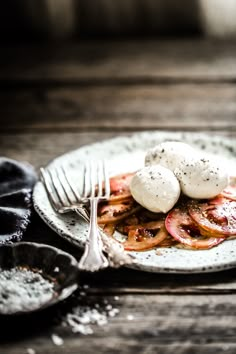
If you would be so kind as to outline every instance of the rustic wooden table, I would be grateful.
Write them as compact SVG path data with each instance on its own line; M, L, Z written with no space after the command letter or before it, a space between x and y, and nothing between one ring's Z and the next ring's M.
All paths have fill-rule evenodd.
M62 153L96 141L140 130L161 130L205 132L236 138L236 48L234 42L213 42L202 40L171 41L91 42L63 45L27 47L18 46L2 48L0 62L0 119L1 123L0 144L1 155L23 161L28 161L38 168ZM1 354L90 353L192 353L236 353L235 331L236 327L236 274L234 269L218 273L193 275L176 275L154 274L124 269L115 270L109 269L95 274L81 274L81 286L76 295L64 303L40 313L23 317L0 319ZM102 326L92 325L93 334L87 335L72 332L71 327L61 325L61 315L65 316L76 304L76 300L81 306L108 305L119 310L116 316L108 318L108 323ZM80 251L64 241L45 225L37 215L33 214L32 222L24 239L48 243L62 248L79 257ZM56 346L52 339L52 334L56 334L65 341L62 345Z

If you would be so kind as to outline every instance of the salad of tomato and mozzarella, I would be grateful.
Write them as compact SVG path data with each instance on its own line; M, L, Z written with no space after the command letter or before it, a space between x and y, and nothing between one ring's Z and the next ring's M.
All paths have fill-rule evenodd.
M177 142L165 142L147 152L144 167L135 173L128 173L110 178L111 195L109 200L100 204L98 210L98 222L109 236L113 236L116 230L125 236L124 249L131 251L143 251L158 247L168 247L173 246L191 249L209 249L236 235L236 179L228 177L227 173L217 160L208 156L204 156L186 144Z

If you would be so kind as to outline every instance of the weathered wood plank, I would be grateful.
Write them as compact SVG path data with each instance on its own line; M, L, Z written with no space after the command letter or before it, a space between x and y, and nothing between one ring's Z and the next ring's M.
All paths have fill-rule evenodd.
M189 274L185 275L177 274L168 274L139 272L126 268L118 270L107 270L102 274L97 274L96 280L94 276L85 274L81 279L83 284L89 285L88 294L111 294L115 295L130 294L136 294L141 296L144 294L178 294L182 295L191 294L196 296L200 294L235 294L236 292L235 269L217 273Z
M22 327L22 319L0 319L5 322L1 331L2 339L1 351L5 354L22 354L26 352L26 348L33 348L38 353L64 353L73 354L79 352L91 354L97 351L104 353L120 353L122 348L122 353L151 353L164 352L171 353L173 349L177 353L199 353L199 345L203 353L213 353L226 351L232 354L235 349L235 342L236 300L235 296L229 295L220 296L216 295L200 295L196 298L188 295L184 296L147 295L139 296L125 295L115 301L113 297L90 298L86 300L94 304L98 301L102 302L106 301L119 310L118 316L109 319L108 324L104 326L92 326L94 331L93 335L87 336L72 333L70 329L54 323L53 319L57 313L56 309L28 317ZM51 337L52 332L58 334L64 341L64 346L56 347L52 342ZM68 303L66 311L71 311Z
M159 353L166 354L174 354L172 353L181 354L213 354L225 352L228 354L235 354L236 348L236 343L225 343L223 338L221 343L211 343L201 344L199 338L199 343L195 344L189 343L187 339L183 342L173 340L166 344L162 344L158 343L158 339L149 341L141 339L138 340L126 338L125 339L115 338L113 336L96 339L96 341L91 339L91 336L86 336L86 339L70 339L64 342L63 347L57 347L48 341L44 342L44 338L41 344L38 339L37 343L29 341L24 341L18 348L18 344L14 347L6 346L2 346L3 352L5 354L27 354L26 350L29 348L36 348L36 353L43 354L45 353L50 354L75 354L79 353L88 354L94 354L94 352L98 352L104 354L129 354L155 354ZM186 338L189 336L186 333Z
M236 129L236 86L229 84L206 84L202 85L184 84L172 85L141 85L125 86L107 85L100 87L92 87L88 86L80 87L28 89L10 90L2 91L0 97L0 121L2 122L1 131L55 131L99 129L113 130L115 125L116 130L149 129L197 129L212 129L216 130L227 129Z
M118 135L128 135L127 130L117 133L115 126L111 132L94 132L86 131L81 133L77 132L73 133L69 132L52 133L30 133L8 134L0 134L0 147L1 155L21 161L27 161L34 165L36 169L47 164L52 159L64 153L78 148L84 145L93 143L114 137ZM215 135L216 134L225 137L236 138L236 132L232 130L221 131L217 132L204 130L204 132ZM195 130L196 133L199 130Z
M16 82L36 82L52 81L57 83L66 82L89 82L93 84L97 82L117 81L117 82L142 80L147 82L180 80L178 81L191 80L201 81L210 80L236 80L236 49L234 41L215 41L192 39L190 40L172 40L158 41L154 40L120 41L86 41L71 45L58 46L24 47L2 48L0 72L0 77L5 83Z
M47 164L52 159L66 152L77 148L83 145L92 143L101 140L116 136L116 132L105 133L101 132L86 132L82 133L52 133L34 134L28 133L24 134L6 134L0 135L0 141L1 155L21 161L27 161L38 169L39 167Z

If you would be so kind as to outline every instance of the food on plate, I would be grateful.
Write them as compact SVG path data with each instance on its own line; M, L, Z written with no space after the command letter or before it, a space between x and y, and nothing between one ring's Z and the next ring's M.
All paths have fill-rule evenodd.
M134 225L126 226L124 229L124 233L127 234L127 239L124 243L124 249L131 251L139 251L144 250L155 247L163 241L169 235L165 227L165 224L163 220L159 220L157 221L150 221L146 223Z
M227 198L232 200L236 200L236 177L232 177L231 176L230 181L228 185L221 193L221 195Z
M214 158L195 149L189 145L181 142L164 142L149 150L146 155L145 160L145 166L156 165L161 165L171 170L179 181L182 193L189 197L199 199L212 198L219 194L228 184L228 174L221 162Z
M173 172L163 166L157 165L145 167L137 172L133 177L130 182L130 190L133 197L138 203L147 209L153 212L161 212L165 213L171 209L176 203L179 198L180 194L180 186L178 181Z
M100 204L99 208L98 209L98 224L101 224L112 223L120 221L128 216L133 214L138 210L140 209L140 206L136 203L132 197L128 199L121 200L118 202L114 202L111 198L108 202Z
M134 174L135 173L126 173L128 174L123 174L113 177L110 178L110 190L111 188L110 199L113 201L118 201L123 200L127 198L131 197L130 186L131 179L133 178Z
M98 221L108 235L116 238L116 230L125 238L118 241L123 243L124 249L131 251L143 251L155 248L172 246L198 250L210 249L228 239L236 236L236 177L231 177L228 185L228 174L215 158L200 154L187 144L174 142L167 142L161 144L148 152L145 161L146 166L135 173L131 173L115 176L110 179L111 195L109 201L100 203L98 209Z
M225 172L225 168L215 161L208 158L203 157L203 158L192 160L185 160L181 166L175 169L175 174L178 179L179 180L182 192L189 197L199 199L212 198L219 194L228 184L228 175L226 170Z
M168 141L159 144L152 148L147 151L145 158L145 165L147 166L159 164L169 169L174 172L175 168L179 167L180 163L187 158L195 156L196 150L188 144L182 142Z
M128 174L123 174L115 176L110 178L110 198L108 202L102 203L99 205L98 212L98 224L104 224L115 223L133 214L141 208L141 207L133 198L130 191L130 184L131 180L135 173L126 173ZM111 233L111 227L107 227L108 234Z
M236 202L226 198L222 198L218 197L208 201L209 202L194 201L190 202L188 210L191 217L202 229L212 234L216 235L220 235L231 236L236 235Z
M225 237L211 237L207 235L202 234L199 225L190 216L187 208L182 206L175 208L170 212L168 214L165 221L165 225L167 230L174 239L179 242L183 245L188 247L192 249L209 249L217 245L225 240Z

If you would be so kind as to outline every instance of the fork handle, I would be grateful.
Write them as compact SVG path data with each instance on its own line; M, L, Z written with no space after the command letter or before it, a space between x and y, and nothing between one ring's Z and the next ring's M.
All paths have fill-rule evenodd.
M102 249L103 247L99 230L97 222L97 214L98 198L91 198L90 203L90 221L89 226L88 237L85 246L84 254L83 254L79 263L79 268L84 270L91 271L95 271L104 268L108 266L108 261L103 253Z

